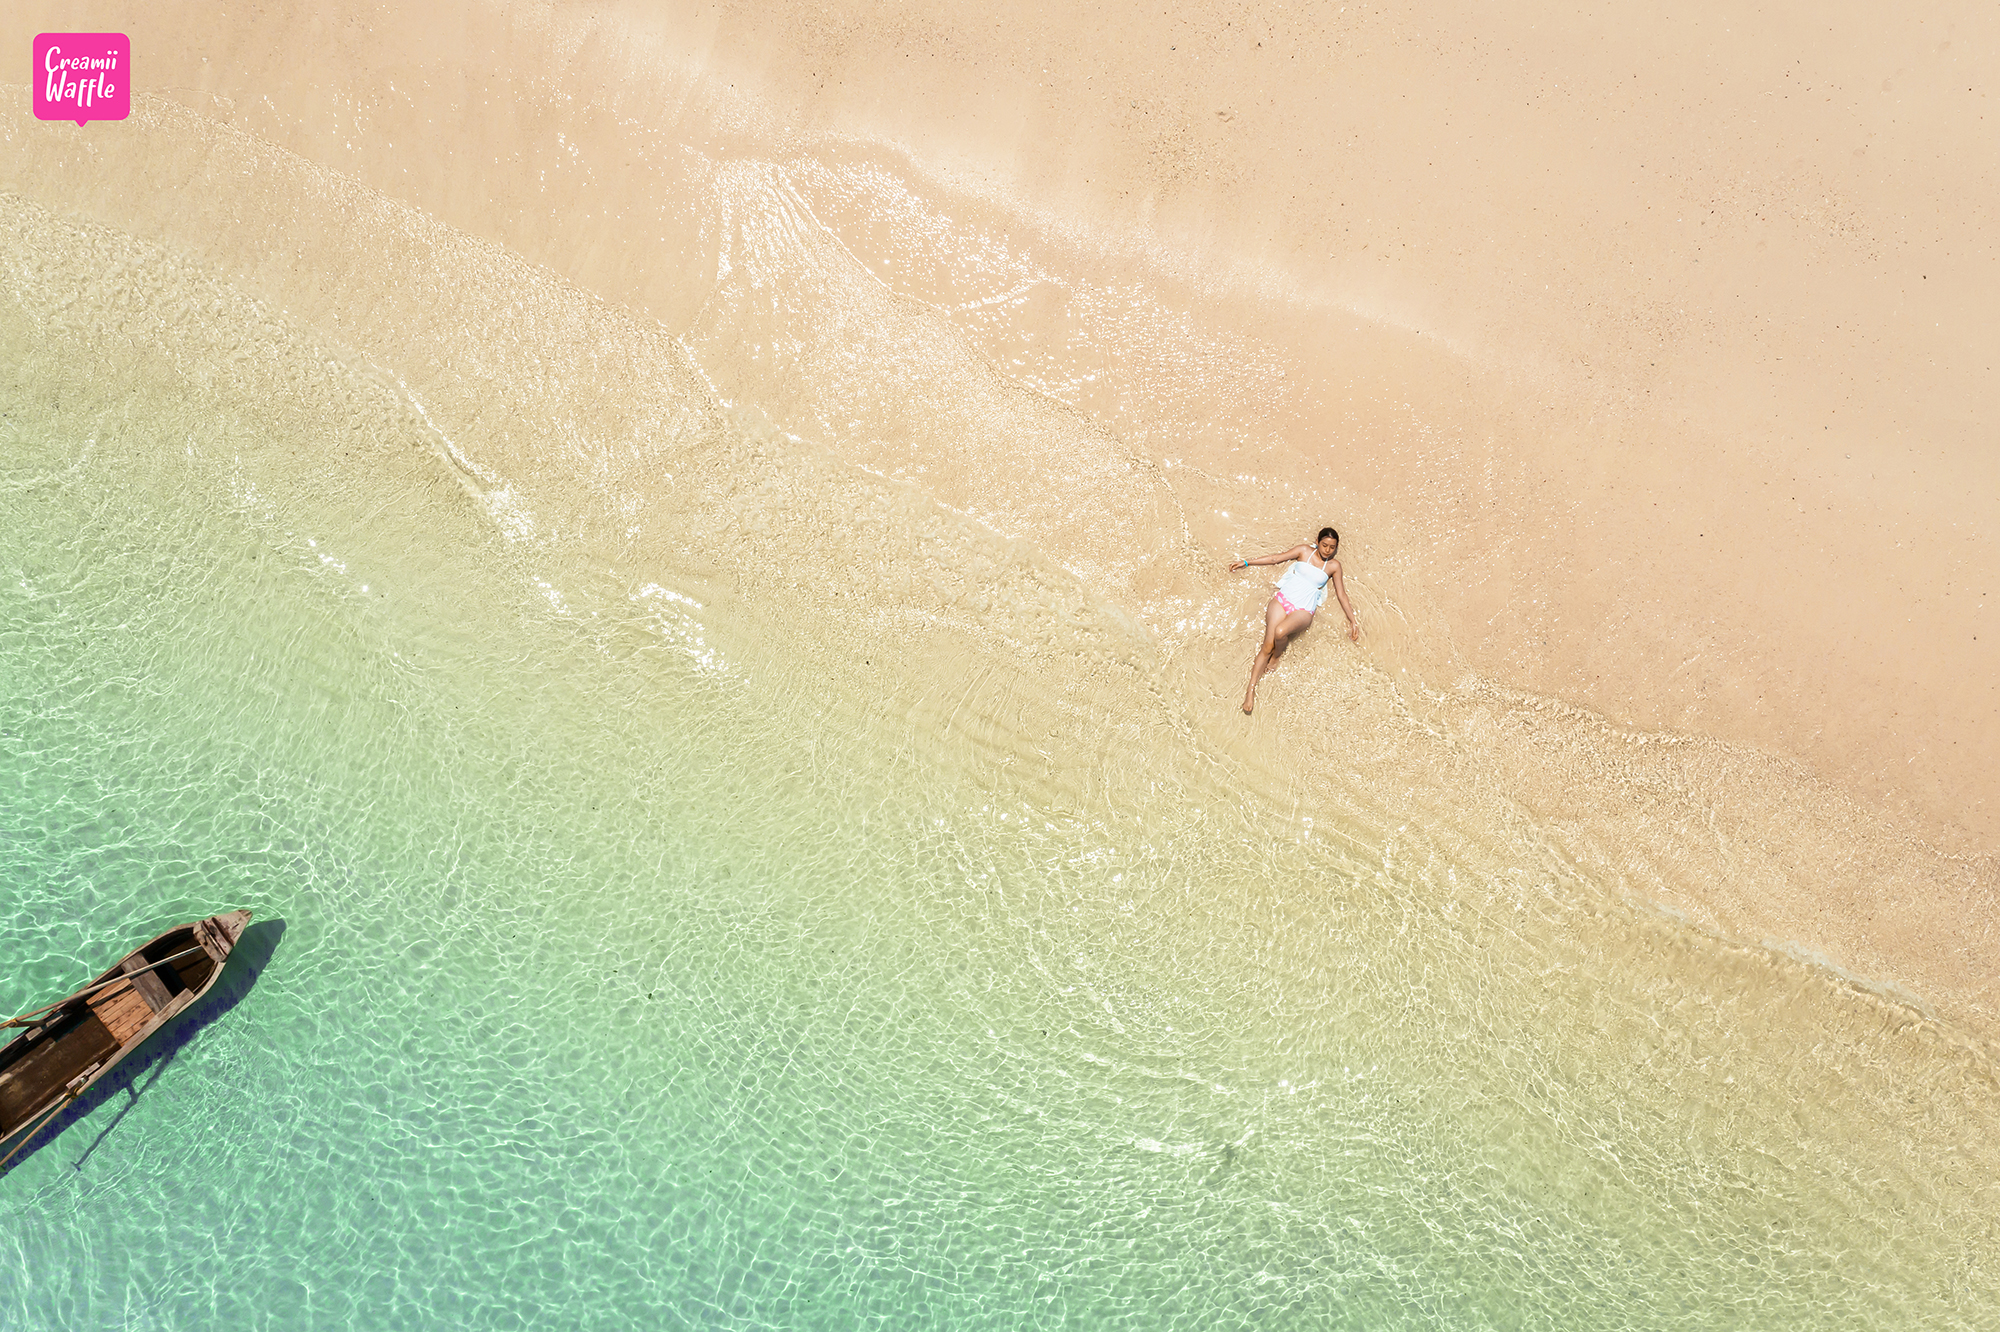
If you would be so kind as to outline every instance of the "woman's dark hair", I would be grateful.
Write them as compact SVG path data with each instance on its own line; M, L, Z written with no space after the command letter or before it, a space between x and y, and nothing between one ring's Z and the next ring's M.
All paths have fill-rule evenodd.
M1315 545L1319 541L1332 536L1336 544L1336 551L1340 540L1338 532L1333 528L1329 526L1321 529L1315 539Z

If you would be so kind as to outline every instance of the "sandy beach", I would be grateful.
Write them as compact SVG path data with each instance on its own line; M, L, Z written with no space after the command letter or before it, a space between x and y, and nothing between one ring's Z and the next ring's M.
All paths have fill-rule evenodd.
M1045 8L665 7L646 18L483 6L415 22L389 11L216 23L195 6L140 32L152 90L342 172L675 326L679 234L636 248L676 164L646 133L753 142L768 154L864 144L992 207L995 226L1042 225L1072 243L1081 278L1134 266L1220 326L1251 324L1316 387L1278 429L1175 441L1196 464L1289 447L1322 478L1382 500L1427 543L1425 585L1473 668L1640 725L1690 730L1778 750L1969 851L1994 849L2000 635L1987 587L1995 550L1994 398L1996 259L1983 234L2000 191L1990 162L1993 17L1975 5L1892 20L1861 6L1753 19L1608 7L1585 16L1530 3L1461 14L1339 5L1178 15L1110 5L1079 19ZM951 277L905 235L842 236L901 290L933 298ZM613 85L569 86L548 48L631 71ZM1245 386L1218 378L1215 402L1184 407L1188 426L1233 415ZM88 5L34 14L88 27Z

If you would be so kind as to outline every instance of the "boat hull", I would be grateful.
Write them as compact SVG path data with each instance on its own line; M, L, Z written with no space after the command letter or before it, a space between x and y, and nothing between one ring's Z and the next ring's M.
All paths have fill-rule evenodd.
M0 1050L0 1150L12 1150L62 1108L79 1099L172 1020L201 999L215 983L250 917L249 911L237 911L174 927L142 945L74 994L27 1023L17 1037Z

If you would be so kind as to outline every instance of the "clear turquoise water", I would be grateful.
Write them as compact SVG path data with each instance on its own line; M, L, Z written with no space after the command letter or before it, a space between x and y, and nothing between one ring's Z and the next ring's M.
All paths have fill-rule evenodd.
M1029 547L989 553L969 523L902 485L841 466L707 396L677 346L656 346L640 493L514 442L574 426L464 408L504 389L462 365L390 371L250 302L199 268L10 201L11 289L0 303L5 459L0 484L0 954L18 1008L58 993L155 928L238 905L285 925L267 964L230 1008L0 1181L0 1324L9 1328L1002 1327L1985 1328L1996 1319L1992 1069L1952 1033L1781 956L1723 943L1621 901L1523 825L1476 809L1420 827L1334 776L1310 837L1285 786L1211 746L1202 713L1120 618ZM827 573L805 622L764 598L756 561L777 531L812 546ZM936 560L989 561L998 604L912 613L911 584ZM621 539L633 511L660 539Z

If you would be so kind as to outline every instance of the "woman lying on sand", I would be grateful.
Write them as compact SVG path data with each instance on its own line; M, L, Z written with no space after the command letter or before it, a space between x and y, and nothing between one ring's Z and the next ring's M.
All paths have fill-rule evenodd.
M1340 564L1335 557L1340 539L1334 528L1322 528L1314 544L1303 543L1280 553L1233 562L1232 569L1294 561L1281 577L1278 587L1267 605L1265 635L1254 661L1241 710L1248 714L1253 711L1256 687L1261 677L1282 653L1290 639L1308 628L1325 597L1329 581L1349 622L1351 640L1359 641L1359 625L1345 591Z

